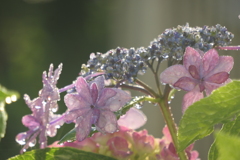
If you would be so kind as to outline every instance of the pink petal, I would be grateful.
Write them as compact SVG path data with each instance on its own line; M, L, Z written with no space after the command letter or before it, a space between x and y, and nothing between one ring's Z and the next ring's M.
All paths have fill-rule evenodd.
M71 122L76 121L77 118L81 116L83 116L87 114L89 114L87 113L92 111L92 110L89 106L88 108L74 109L66 112L65 116L64 117L64 121L67 123L73 123Z
M188 70L190 68L188 67L192 65L196 66L197 70L199 70L202 63L202 58L199 52L193 48L189 47L187 47L185 51L185 53L183 59L183 63L184 67Z
M79 95L84 99L91 104L93 104L92 99L92 97L90 93L90 89L88 84L84 78L80 77L76 80L75 87L76 85L76 89Z
M172 142L172 138L168 128L166 124L164 128L163 128L162 132L165 137L167 141L168 142Z
M110 139L107 141L107 145L108 145L110 150L113 154L114 155L117 157L121 158L125 158L132 154L132 153L129 148L128 145L128 143L124 138L120 137L116 136L118 137L114 137Z
M103 133L112 133L116 131L118 127L117 124L117 120L115 114L110 111L106 110L101 110L99 118L96 125L97 129L98 130Z
M184 113L187 108L195 102L198 101L203 98L203 93L201 92L196 91L192 91L187 93L186 93L183 98L182 107L182 112Z
M111 96L110 96L106 94L105 96L105 92L106 88L102 91L100 99L99 100L98 106L101 106L102 110L103 108L108 109L110 109L112 111L116 111L120 109L122 107L128 102L131 100L131 96L129 94L122 90L121 89L113 88L110 89L110 88L107 90L111 90L115 92L115 95ZM101 99L102 97L103 96L108 98L104 98L105 100L105 105L104 103L99 103L102 101L104 100Z
M90 109L91 103L90 105L89 101L85 101L87 100L83 98L85 97L81 97L77 94L75 93L73 94L66 94L64 97L64 101L69 110L75 109L88 108Z
M91 125L92 112L88 112L90 113L86 114L83 116L78 117L76 121L76 139L77 141L81 141L85 139L89 134L91 129L91 127L92 123Z
M219 57L218 53L215 49L211 49L205 53L203 57L203 65L201 69L202 71L202 76L205 76L210 72L218 65L219 61Z
M94 104L95 104L98 98L98 96L99 92L97 91L99 91L96 83L92 83L90 87L92 97L93 103Z
M205 91L207 96L209 96L213 90L214 90L222 86L223 86L228 83L231 82L231 79L227 79L224 83L220 84L205 82L204 81Z
M221 72L225 72L229 73L233 67L234 62L232 57L230 56L220 56L219 60L218 65L216 65L214 69L210 72L209 73L209 74L205 76L205 79L217 73Z
M213 83L221 84L226 81L229 77L229 73L225 72L218 72L220 73L216 73L209 77L205 79L204 80L208 82Z
M135 129L139 128L145 124L147 120L147 118L145 114L141 111L135 108L131 108L125 115L121 116L119 120L118 119L118 124L119 126L123 126L131 129Z
M189 67L189 72L194 79L200 79L200 76L197 68L195 67L197 66L191 65Z
M177 82L173 84L174 87L180 89L187 91L189 91L193 90L198 83L198 81L192 78L187 77L183 77L181 78L177 81Z
M40 126L40 124L36 118L30 115L24 115L26 116L22 117L22 121L23 125L27 127L31 130L35 129L36 127Z
M174 65L164 70L160 75L160 81L163 83L171 84L172 85L180 79L180 78L185 77L191 77L191 76L186 68L182 65Z

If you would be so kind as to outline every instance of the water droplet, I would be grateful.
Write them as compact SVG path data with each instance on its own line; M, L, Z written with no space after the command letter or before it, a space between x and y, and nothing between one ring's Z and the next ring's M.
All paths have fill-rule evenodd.
M11 101L14 102L17 100L17 96L16 95L12 95L11 97Z
M166 85L166 83L161 82L162 85Z
M5 100L6 103L8 104L12 103L11 97L6 97Z
M26 152L26 149L21 150L24 152Z
M37 109L40 109L42 107L40 106L33 106Z
M17 143L19 143L21 145L25 145L26 144L26 140L25 139L27 135L26 132L22 132L24 133L19 133L16 137L16 139L15 139Z
M57 112L58 108L58 105L56 104L52 105L51 106L51 111L53 112Z
M55 128L59 129L60 127L60 125L56 125Z
M174 95L173 95L169 98L174 99Z
M168 101L168 104L172 103L170 102L172 101Z
M91 127L92 132L93 131L96 131L96 127Z
M32 140L34 141L29 142L29 147L34 147L36 144L36 139Z
M138 104L137 105L136 103L135 108L140 109L142 108L142 105Z
M71 140L67 140L67 142L74 142Z

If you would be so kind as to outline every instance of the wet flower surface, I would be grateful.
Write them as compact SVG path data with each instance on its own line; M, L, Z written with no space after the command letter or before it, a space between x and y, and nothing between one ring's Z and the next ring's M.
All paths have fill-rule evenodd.
M215 89L230 81L229 77L229 73L233 66L233 58L230 56L219 56L216 50L212 49L204 53L200 50L196 50L190 47L187 47L183 59L183 65L175 65L168 68L160 74L160 79L162 83L166 83L171 85L175 88L184 90L189 92L184 96L183 103L183 112L190 105L204 97L203 92L204 90L208 96Z
M92 81L88 83L84 78L80 77L77 80L75 85L76 87L76 93L67 94L64 98L65 103L68 108L68 110L65 116L65 120L67 123L74 122L76 123L77 134L76 136L78 141L82 141L84 139L89 135L91 128L93 124L95 125L97 130L103 133L111 133L115 132L118 128L116 116L113 112L118 110L127 102L131 99L131 96L124 91L116 88L104 88L104 76L99 76Z

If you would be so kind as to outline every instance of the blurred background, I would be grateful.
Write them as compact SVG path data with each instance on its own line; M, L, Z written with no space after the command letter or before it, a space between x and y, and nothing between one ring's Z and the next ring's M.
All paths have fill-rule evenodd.
M63 63L63 70L58 83L59 88L69 84L77 77L82 63L86 63L91 52L105 52L118 46L127 48L134 47L136 48L142 46L147 47L151 41L168 28L177 27L177 25L184 25L188 22L192 27L197 26L220 24L227 27L227 29L236 35L231 45L236 45L240 44L240 20L237 18L240 13L240 1L234 0L222 1L214 0L210 1L206 0L198 0L194 1L188 0L177 1L151 0L146 1L142 0L121 0L119 1L107 0L12 0L1 0L0 9L0 84L10 89L16 90L21 94L21 98L16 102L5 106L8 113L8 122L6 135L0 143L0 159L6 159L18 154L21 147L15 141L15 137L19 132L23 132L28 129L21 124L21 117L31 112L22 98L26 92L32 99L38 96L38 92L42 87L41 77L43 71L48 69L52 62L56 68L61 63ZM149 133L157 137L161 137L164 121L158 107L150 105L145 105L142 110L148 117L148 122L143 128L148 129ZM207 152L213 140L210 136L196 142L195 148L199 151L201 160L207 159ZM174 116L177 123L182 115L181 108L181 99L184 92L177 92L174 99L171 104ZM235 66L231 73L231 78L240 78L240 73L238 70L240 63L236 63L240 57L240 51L219 51L223 55L232 55L235 59ZM50 143L62 137L68 130L72 129L73 125L65 125L67 126L59 130L58 135L54 138L50 138ZM151 72L139 78L152 85ZM60 102L60 113L65 111L64 103Z

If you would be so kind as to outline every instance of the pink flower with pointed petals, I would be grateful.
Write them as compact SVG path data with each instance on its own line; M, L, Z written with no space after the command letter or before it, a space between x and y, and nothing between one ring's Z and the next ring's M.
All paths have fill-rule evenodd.
M118 128L116 116L112 113L118 110L127 102L131 100L131 96L124 91L116 88L104 88L104 76L99 76L92 81L88 83L84 78L80 77L77 80L75 84L76 89L76 93L67 94L64 98L65 103L68 108L68 110L65 116L65 120L67 123L72 122L76 122L76 140L81 141L89 135L91 128L92 124L94 124L97 130L103 133L111 133L115 132Z
M229 74L234 64L232 56L219 56L216 50L212 49L204 53L201 51L187 46L183 59L183 65L174 65L168 68L161 73L160 77L161 83L166 83L171 85L175 88L184 90L189 92L183 97L183 106L182 110L185 111L190 105L204 97L203 92L204 90L207 96L210 95L213 90L231 81L229 78Z

